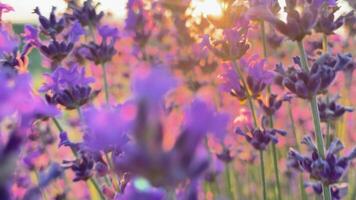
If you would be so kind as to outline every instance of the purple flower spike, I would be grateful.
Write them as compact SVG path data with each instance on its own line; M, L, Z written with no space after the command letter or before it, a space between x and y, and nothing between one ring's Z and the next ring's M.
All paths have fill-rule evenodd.
M85 69L81 67L75 65L68 69L62 67L58 67L52 74L44 74L47 78L47 82L38 90L41 92L46 93L46 100L51 104L60 104L69 109L75 109L87 103L92 99L98 95L99 91L93 91L89 84L94 82L94 78L90 77L85 77Z
M311 178L315 179L327 185L331 185L337 183L347 171L347 168L351 160L355 159L356 155L356 148L347 156L338 156L339 152L344 148L342 143L338 139L334 139L331 143L326 153L326 157L324 158L320 156L316 147L311 138L308 136L304 138L302 143L307 145L310 152L312 152L311 155L306 156L302 156L294 150L290 150L288 156L289 162L294 164L289 166L306 172L311 176Z
M61 18L61 19L57 21L57 19L55 15L56 7L52 7L52 9L49 18L44 17L41 13L38 7L36 7L33 12L34 13L38 15L41 26L41 30L44 34L49 36L53 38L58 34L59 34L64 30L65 24L64 18Z
M261 128L263 129L257 128L248 127L246 131L241 130L239 127L234 131L238 134L245 137L246 141L252 145L255 149L260 150L266 150L267 147L270 142L277 143L278 143L277 133L278 134L284 137L287 133L288 132L282 130L276 129L268 129L264 127ZM264 117L262 117L262 124L266 124L267 123L267 119L264 115Z

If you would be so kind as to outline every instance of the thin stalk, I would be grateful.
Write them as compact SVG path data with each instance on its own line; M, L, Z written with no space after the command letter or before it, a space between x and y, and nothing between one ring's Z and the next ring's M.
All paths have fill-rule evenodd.
M322 43L323 52L326 53L328 53L328 42L327 35L325 34L323 34Z
M109 90L107 76L106 70L106 66L103 62L101 65L102 67L102 75L104 84L104 88L105 96L106 104L109 104Z
M325 158L325 152L323 139L321 130L320 121L320 117L317 102L316 96L313 96L310 101L312 111L314 127L316 136L317 144L318 151L321 156L321 157ZM301 58L302 68L303 66L304 70L309 71L309 68L306 55L302 41L298 41L298 47L300 52ZM331 200L331 193L330 188L324 185L323 186L324 195L323 196L324 200Z
M254 106L251 95L246 82L243 76L243 74L241 70L237 65L236 61L234 59L232 62L234 68L238 74L242 82L244 89L245 87L247 98L248 104L250 108L251 113L252 113L254 125L256 127L258 127L258 124L256 112Z
M326 124L327 127L326 132L326 147L327 149L330 145L332 136L331 137L330 129L331 123L328 119L328 122Z
M106 200L105 199L100 188L98 184L94 178L90 178L89 181L92 183L100 197L101 197L102 200ZM64 129L62 127L58 121L53 117L52 119L57 128L59 132L63 132ZM77 159L78 155L78 154L76 150L72 147L70 148L73 154ZM77 108L78 114L80 117L81 115L81 113L79 108Z
M231 168L231 166L232 168L231 163L227 163L226 166L225 172L226 178L226 182L227 192L229 195L231 200L232 199L237 199L237 195L235 193L235 189L237 188L235 182L234 178L236 177L231 175L232 173Z
M323 187L323 196L324 200L332 200L331 191L329 186L324 184Z
M299 141L297 135L296 128L292 111L291 104L289 101L288 106L288 112L289 118L291 122L291 127L293 135L295 138L296 146L295 146L298 151L299 149ZM307 200L307 194L304 187L304 180L302 174L299 177L299 186L301 198L303 200Z
M99 195L101 200L105 200L105 198L102 192L101 191L101 190L98 184L95 180L94 178L90 178L89 180L93 185L95 189Z
M258 123L255 109L250 92L248 89L247 84L243 76L243 74L241 70L237 65L236 61L234 59L232 62L234 68L237 72L239 76L246 91L247 100L253 117L254 126L257 127L258 127ZM262 186L263 199L265 200L267 199L266 188L266 183L265 179L264 166L263 152L261 149L260 154L260 164L261 172Z
M264 166L264 159L263 152L264 151L260 150L260 162L261 168L260 166L261 173L261 177L262 181L261 179L263 186L262 190L263 194L263 200L267 200L266 185L265 177Z
M267 56L267 46L266 37L265 24L263 20L261 20L260 25L261 31L261 35L263 47L263 52L264 58L267 58L268 54Z
M273 162L276 182L277 188L276 186L278 200L281 200L282 198L281 194L280 179L279 175L278 160L278 156L277 152L276 145L275 143L272 143L273 160ZM274 127L273 121L273 117L271 115L269 120L270 124L270 128L273 129Z

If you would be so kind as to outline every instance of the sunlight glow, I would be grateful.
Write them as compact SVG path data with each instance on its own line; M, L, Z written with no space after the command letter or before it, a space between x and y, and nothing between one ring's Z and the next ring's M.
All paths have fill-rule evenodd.
M202 16L200 15L206 16L210 15L217 16L221 16L222 14L222 10L221 5L219 2L219 0L193 0L192 2L192 6L194 9L194 10L193 14L197 16Z

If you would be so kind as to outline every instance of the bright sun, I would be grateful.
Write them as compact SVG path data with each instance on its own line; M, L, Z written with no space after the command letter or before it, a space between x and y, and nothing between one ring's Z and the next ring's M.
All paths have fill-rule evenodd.
M194 10L193 14L198 16L202 15L204 16L211 15L216 16L220 16L222 13L221 4L220 6L219 0L193 0L192 2L192 6L194 9Z

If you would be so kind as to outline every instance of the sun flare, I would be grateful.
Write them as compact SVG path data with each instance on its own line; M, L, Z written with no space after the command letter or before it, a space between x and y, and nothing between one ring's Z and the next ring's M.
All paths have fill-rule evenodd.
M215 16L221 16L222 14L222 9L219 0L193 0L192 2L192 6L194 9L194 14L199 16L201 15L206 16L210 15Z

